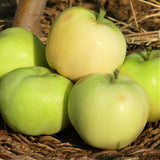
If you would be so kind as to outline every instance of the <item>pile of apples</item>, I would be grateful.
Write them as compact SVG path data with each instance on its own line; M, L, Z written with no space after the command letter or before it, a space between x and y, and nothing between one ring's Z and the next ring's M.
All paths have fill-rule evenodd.
M76 6L67 9L60 14L51 26L48 37L46 46L34 35L30 32L22 28L15 27L4 30L0 33L0 113L6 124L15 131L23 134L35 136L42 135L50 135L55 134L63 130L71 124L86 143L94 147L102 149L120 149L128 145L136 139L143 130L147 122L154 122L160 120L160 50L149 50L126 55L126 42L124 36L118 27L112 22L105 18L105 10L101 9L99 14L91 10L81 7Z

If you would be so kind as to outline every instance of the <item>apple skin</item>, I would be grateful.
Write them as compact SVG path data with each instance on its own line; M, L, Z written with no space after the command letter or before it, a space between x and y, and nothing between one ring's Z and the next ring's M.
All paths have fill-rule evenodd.
M68 97L71 89L73 85L71 81L68 79L51 71L44 67L36 66L34 67L28 67L20 68L13 70L5 75L1 80L0 85L0 108L2 117L6 123L11 128L15 131L28 135L36 136L39 135L47 135L54 134L59 132L68 126L69 122L67 109L68 103Z
M144 60L141 56L142 54L146 55L147 52L145 51L135 53L129 54L131 55L126 56L124 63L120 69L120 72L129 76L139 83L141 85L144 87L148 94L150 103L150 109L149 120L147 121L154 122L160 119L160 50L153 50L150 55L148 60Z
M148 96L144 88L130 78L124 75L120 74L118 79L117 79L112 82L109 82L108 75L101 73L96 73L82 78L74 85L71 91L68 102L68 112L71 123L80 136L85 142L93 147L101 149L120 149L128 145L132 142L137 138L144 128L148 119L149 109L149 105Z
M77 7L72 7L67 9L61 13L52 25L48 37L46 47L46 56L48 63L50 67L56 70L62 75L69 78L74 81L76 81L80 78L84 76L89 74L98 72L103 73L112 73L114 69L119 68L122 64L124 60L126 53L126 42L124 37L122 33L118 27L114 23L109 20L103 18L100 24L96 20L97 14L92 11L85 8L76 6Z
M45 52L45 47L39 39L32 33L28 31L23 28L17 27L11 27L0 32L0 78L7 73L12 70L20 67L37 66L48 66L46 59Z

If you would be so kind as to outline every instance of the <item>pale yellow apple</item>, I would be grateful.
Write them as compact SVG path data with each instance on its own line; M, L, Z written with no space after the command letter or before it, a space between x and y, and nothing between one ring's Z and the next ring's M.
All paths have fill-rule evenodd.
M104 18L104 15L99 15L101 16L97 22L99 14L85 8L75 6L77 7L72 7L67 9L60 14L51 27L48 38L46 48L46 54L47 60L51 68L55 69L62 75L71 79L75 81L84 76L89 74L98 72L103 73L112 73L114 69L119 68L122 64L124 60L126 53L126 42L124 36L118 27L111 21Z

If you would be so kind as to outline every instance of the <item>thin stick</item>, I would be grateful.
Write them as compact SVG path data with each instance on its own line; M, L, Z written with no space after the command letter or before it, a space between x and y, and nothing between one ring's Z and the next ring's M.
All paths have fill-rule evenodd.
M117 23L118 24L126 25L127 24L114 18L109 16L107 16L108 19Z
M130 4L133 15L135 22L137 28L139 28L139 27L136 16L134 10L132 2L132 0L130 0Z
M156 14L147 15L142 19L138 20L138 22L141 22L147 19L154 17L159 17L160 15L160 13L154 13ZM122 29L126 28L134 24L134 22L132 22L128 24L120 28Z
M0 25L0 30L3 26L4 28L4 25Z
M149 0L152 2L158 5L160 5L160 2L157 2L157 0Z
M137 0L144 3L145 3L149 5L153 5L152 6L160 8L160 5L157 5L153 3L147 1L141 0Z
M160 33L160 29L159 31L153 31L141 33L135 33L127 35L124 36L126 37L139 36L151 34L159 34Z

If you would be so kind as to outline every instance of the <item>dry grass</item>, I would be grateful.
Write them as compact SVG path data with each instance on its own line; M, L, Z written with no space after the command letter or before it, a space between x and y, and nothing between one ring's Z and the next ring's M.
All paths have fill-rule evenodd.
M112 8L111 14L109 14L105 17L113 21L121 30L124 34L126 38L128 44L137 44L139 45L144 44L148 45L154 43L159 46L160 40L160 1L158 0L120 0L122 1L114 0L110 1L104 0L94 0L90 1L84 0L48 0L42 21L41 28L42 26L42 32L45 34L42 34L41 39L45 44L46 42L48 31L49 29L51 24L60 12L69 7L76 5L80 5L94 10L98 10L100 6L101 7L105 7L108 11L108 7ZM0 16L0 31L12 25L13 16L13 8L12 10L12 14L7 17ZM4 8L0 7L1 13L3 8L4 11L4 15L5 13L5 8L12 8L16 6L17 5L17 1L13 0L3 0L0 2L0 6L5 6ZM115 14L116 16L112 16L114 13L114 7L115 9ZM126 15L126 18L117 18L118 16L119 14L119 17L125 17ZM117 15L116 14L117 9L118 10Z
M157 25L158 24L154 22L159 22L159 25L160 23L160 2L159 2L155 0L147 0L149 1L141 0L137 0L137 3L132 4L134 0L129 0L132 15L128 18L131 19L126 22L115 19L111 17L106 17L109 19L113 21L119 26L121 30L124 34L129 44L145 44L147 45L155 43L156 45L160 45L160 25L157 28L156 26L154 30L147 30L146 23L147 25L147 21L148 21L153 24ZM135 11L136 5L135 6L133 5L138 3L139 1L141 4L141 6L146 5L148 5L151 9L145 16L140 14ZM143 24L145 24L145 28L144 29ZM142 11L143 13L143 10ZM148 25L149 27L149 24Z

